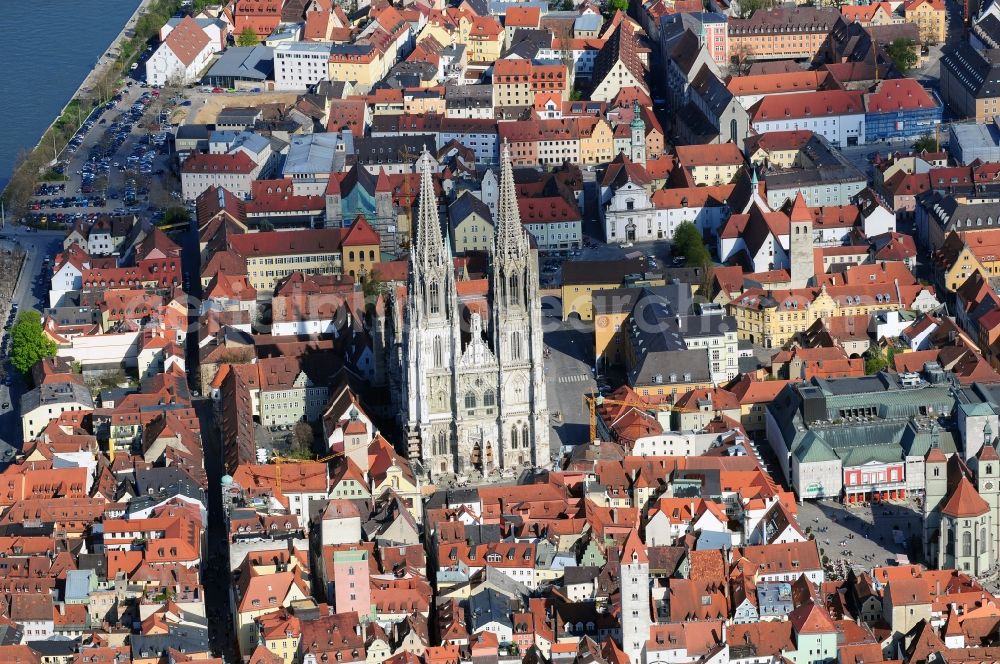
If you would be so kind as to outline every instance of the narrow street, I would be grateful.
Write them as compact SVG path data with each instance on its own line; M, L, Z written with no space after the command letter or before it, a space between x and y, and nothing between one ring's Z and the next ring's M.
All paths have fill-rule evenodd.
M232 612L229 602L230 575L228 561L228 538L222 503L221 480L224 473L222 447L211 400L202 398L195 400L195 408L200 421L205 467L208 479L208 522L205 535L204 560L202 581L205 587L207 612L209 620L209 635L214 654L224 656L227 662L237 662L232 625Z
M62 231L28 231L25 227L9 224L0 235L7 241L18 243L25 252L25 259L13 296L12 302L17 304L19 312L35 309L42 310L47 306L49 280L43 272L45 257L51 258L61 249ZM10 386L0 385L0 406L4 403L10 404L7 408L0 408L0 440L4 440L17 447L22 439L18 405L26 387L19 374L6 362L5 367L11 375L11 382Z

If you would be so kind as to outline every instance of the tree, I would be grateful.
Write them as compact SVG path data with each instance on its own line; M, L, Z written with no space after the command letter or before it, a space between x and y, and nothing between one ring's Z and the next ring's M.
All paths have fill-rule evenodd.
M237 45L243 47L255 46L260 43L256 32L252 27L248 26L242 30L237 39Z
M754 59L752 49L746 43L741 43L731 52L730 70L730 74L734 76L744 76L748 74Z
M905 76L917 63L918 57L916 50L917 46L914 40L906 38L897 38L890 43L886 48L886 53L899 73Z
M628 0L608 0L605 6L605 11L609 16L613 16L619 11L627 13L629 4Z
M888 362L885 355L879 346L873 344L865 354L865 371L866 375L871 375L876 374L888 367Z
M363 285L363 292L366 300L373 301L379 296L383 294L387 291L386 285L377 270L373 270L368 276Z
M314 432L312 427L308 422L300 421L294 426L293 437L294 451L299 454L307 454L311 455L314 438Z
M777 0L739 0L737 14L739 18L749 18L755 12L760 9L769 9L777 5Z
M865 354L865 371L867 375L872 375L886 369L894 367L894 357L900 350L894 346L890 346L885 350L877 345L873 345Z
M163 224L165 226L170 226L190 223L191 216L189 212L185 207L177 206L173 206L166 209L164 213Z
M674 256L684 256L687 266L708 267L711 263L710 255L700 232L692 222L683 222L676 228L672 242L672 252Z
M917 152L933 152L937 151L937 141L932 135L926 134L918 139L913 145L913 149Z
M12 366L25 376L29 375L33 366L39 361L45 358L55 356L58 345L44 334L41 322L41 316L39 312L32 310L21 313L11 331L12 342L11 355Z

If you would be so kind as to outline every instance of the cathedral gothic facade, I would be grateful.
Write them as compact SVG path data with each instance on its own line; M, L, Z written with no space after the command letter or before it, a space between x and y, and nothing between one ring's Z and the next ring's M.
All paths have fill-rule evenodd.
M485 474L549 460L549 429L543 368L543 348L537 255L520 220L509 150L505 147L502 160L498 211L487 279L456 280L455 262L447 236L442 231L441 213L432 179L432 160L426 152L422 157L419 205L405 297L390 292L387 326L390 384L402 425L407 433L410 459L417 461L431 481L448 474L465 474L475 470Z

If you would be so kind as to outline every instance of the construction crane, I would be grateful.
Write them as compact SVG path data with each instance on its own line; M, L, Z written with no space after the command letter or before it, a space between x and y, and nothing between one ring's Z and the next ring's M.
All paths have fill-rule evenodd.
M273 453L272 460L276 468L275 482L277 493L283 495L281 481L281 466L285 463L325 463L337 457L344 455L344 452L335 452L320 458L312 459L303 459L284 457L276 453Z
M672 412L680 409L672 404L660 404L637 400L618 400L606 398L598 394L590 394L585 392L582 396L584 400L585 405L589 410L590 442L597 440L597 408L605 404L632 407L645 411Z

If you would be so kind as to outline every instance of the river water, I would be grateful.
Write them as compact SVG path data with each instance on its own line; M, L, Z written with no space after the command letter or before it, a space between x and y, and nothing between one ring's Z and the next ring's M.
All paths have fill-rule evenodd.
M0 124L0 190L7 184L16 157L22 149L30 149L72 96L139 4L139 0L100 0L80 3L69 0L34 0L29 2L3 2L3 16L0 20L0 102L3 108L3 120Z

